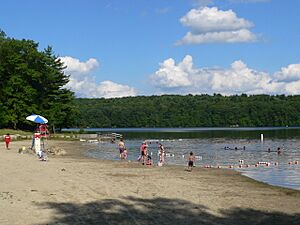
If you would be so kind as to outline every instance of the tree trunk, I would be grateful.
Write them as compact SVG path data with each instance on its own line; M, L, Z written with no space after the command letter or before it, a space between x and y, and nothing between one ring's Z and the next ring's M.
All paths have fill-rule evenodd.
M55 136L55 125L54 124L52 125L53 133Z

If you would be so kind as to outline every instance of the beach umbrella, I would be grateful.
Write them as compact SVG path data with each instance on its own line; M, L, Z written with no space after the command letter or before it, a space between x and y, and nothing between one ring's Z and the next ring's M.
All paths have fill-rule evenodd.
M40 115L33 114L31 115L26 117L26 121L27 120L37 123L44 124L48 123L48 120L44 117Z

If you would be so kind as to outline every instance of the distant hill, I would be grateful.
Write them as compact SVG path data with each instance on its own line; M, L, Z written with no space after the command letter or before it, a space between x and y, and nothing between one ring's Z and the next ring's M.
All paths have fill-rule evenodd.
M177 95L147 96L129 97L110 99L76 99L75 103L79 110L79 114L73 126L76 127L173 127L233 127L276 126L300 126L300 96L289 96L279 95L275 96L263 95L254 95L248 96L244 94L237 96L222 96L217 94L212 96L208 95L191 95L183 96Z

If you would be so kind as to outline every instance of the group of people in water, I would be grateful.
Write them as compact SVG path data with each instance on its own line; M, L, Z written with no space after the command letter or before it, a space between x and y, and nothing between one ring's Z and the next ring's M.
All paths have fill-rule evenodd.
M244 146L241 148L236 147L232 148L228 146L226 146L225 145L224 150L246 150L246 147ZM278 147L276 151L278 155L281 155L283 152L283 148ZM268 148L268 153L273 152L275 151L271 151L271 148Z
M283 152L283 148L278 147L276 152L277 152L278 155L281 155ZM272 152L270 147L269 149L268 147L268 153Z
M148 147L149 147L146 141L143 141L141 145L139 150L140 152L139 156L137 160L143 164L141 165L146 165L151 166L153 165L152 152L149 155ZM157 165L162 167L165 162L166 154L167 154L164 147L161 143L157 142L158 146L158 161ZM127 149L126 149L124 140L122 139L121 138L118 144L119 154L120 160L127 159L128 153ZM193 153L194 152L190 152L188 159L188 166L187 170L192 172L193 165L194 167L195 157Z

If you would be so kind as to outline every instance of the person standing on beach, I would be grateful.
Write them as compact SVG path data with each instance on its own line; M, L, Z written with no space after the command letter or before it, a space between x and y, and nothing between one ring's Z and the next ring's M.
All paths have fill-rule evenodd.
M119 151L120 155L120 159L123 159L123 153L125 149L125 143L123 139L120 139L119 143L118 144Z
M194 165L195 160L195 156L194 156L193 152L190 152L188 159L188 166L187 171L191 172Z
M5 140L6 145L6 149L9 150L9 145L11 141L11 138L9 133L7 133L4 138Z

